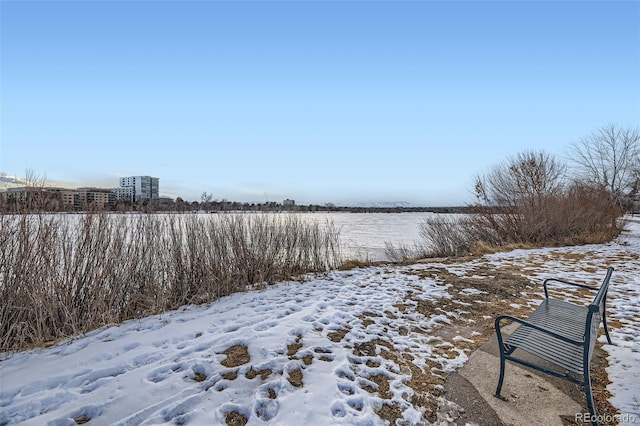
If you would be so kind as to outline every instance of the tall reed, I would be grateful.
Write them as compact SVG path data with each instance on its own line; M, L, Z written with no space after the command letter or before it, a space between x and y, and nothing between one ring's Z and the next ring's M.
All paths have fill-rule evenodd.
M0 215L0 351L12 351L45 344L108 324L159 313L187 304L207 303L225 295L289 278L307 272L328 270L340 265L339 235L331 223L324 224L304 222L300 217L285 214L211 215L121 215L96 213L80 215Z

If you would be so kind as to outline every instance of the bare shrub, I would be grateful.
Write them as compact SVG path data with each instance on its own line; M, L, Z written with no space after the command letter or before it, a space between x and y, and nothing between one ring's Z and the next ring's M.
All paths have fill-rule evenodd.
M425 254L430 257L443 257L456 256L470 253L476 242L473 233L473 228L469 227L467 217L454 217L438 215L434 215L424 219L420 225L420 235L424 245Z
M564 173L565 167L551 156L541 152L526 152L492 168L487 174L476 178L475 188L478 204L470 208L470 214L460 221L449 221L436 217L423 223L421 233L425 246L432 250L432 254L438 256L449 256L490 251L492 247L534 247L556 245L595 243L609 241L620 233L618 222L623 213L619 203L612 202L614 196L609 189L601 185L595 185L578 182L568 182Z
M11 351L45 344L108 324L158 313L187 304L205 303L227 294L261 286L306 272L328 270L340 264L338 233L331 224L308 223L297 217L289 215L110 215L102 212L83 215L5 215L0 217L0 351Z
M406 244L401 244L397 246L390 242L386 241L385 244L385 256L393 262L398 263L403 263L411 261L417 259L421 257L425 257L425 254L421 247L417 244L412 247Z
M618 235L620 230L617 220L623 213L620 206L611 203L611 194L607 189L577 182L569 186L563 197L559 197L549 200L549 216L548 220L553 242L560 244L574 244L601 243L609 241Z
M500 243L543 242L549 238L548 216L549 200L562 196L565 189L565 166L548 153L532 151L521 153L494 167L485 175L476 177L475 192L480 203L475 213L485 215L480 221L478 230L483 234L489 233L482 237L488 237L492 240L486 243Z

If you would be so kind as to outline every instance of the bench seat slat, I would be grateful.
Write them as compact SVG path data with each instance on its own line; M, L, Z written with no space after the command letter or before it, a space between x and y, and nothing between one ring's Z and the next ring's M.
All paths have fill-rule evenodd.
M574 305L570 303L553 299L545 299L536 309L527 320L532 323L546 328L573 340L582 341L584 340L585 321L588 314L588 308Z
M582 347L558 340L544 333L535 330L529 329L530 333L517 333L517 330L504 344L512 346L526 351L536 356L577 374L583 374L583 370L582 359L583 351ZM521 329L527 327L519 327Z
M583 347L562 341L540 331L525 326L521 326L504 341L506 345L524 350L540 358L555 364L566 370L583 375ZM588 312L588 308L553 299L545 299L528 319L530 323L541 326L573 340L584 342L585 323Z

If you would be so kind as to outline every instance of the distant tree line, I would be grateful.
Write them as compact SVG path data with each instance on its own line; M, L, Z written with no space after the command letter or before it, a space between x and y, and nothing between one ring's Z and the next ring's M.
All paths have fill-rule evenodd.
M282 203L275 202L255 203L240 202L223 200L213 200L201 202L196 201L190 202L184 201L179 197L172 203L162 203L158 206L160 210L171 211L193 211L216 212L230 212L234 211L247 212L255 211L272 212L341 212L364 213L391 213L414 212L460 213L467 210L467 206L435 207L413 207L409 206L387 207L376 207L338 206L332 203L328 203L321 205L317 204L299 205L286 205Z
M59 188L54 188L46 186L46 178L37 176L34 172L29 170L24 181L24 187L19 191L10 191L0 192L0 212L7 213L66 212L98 212L102 211L123 212L142 212L146 213L161 212L207 212L211 213L230 212L340 212L373 213L427 212L450 213L460 213L466 211L467 206L437 207L411 207L407 206L391 207L366 207L338 206L332 203L302 205L273 202L253 203L213 199L212 195L204 191L200 201L188 201L179 196L175 199L163 197L155 203L148 199L135 203L128 200L117 200L112 203L96 203L88 202L77 205L65 203L63 199L63 190Z

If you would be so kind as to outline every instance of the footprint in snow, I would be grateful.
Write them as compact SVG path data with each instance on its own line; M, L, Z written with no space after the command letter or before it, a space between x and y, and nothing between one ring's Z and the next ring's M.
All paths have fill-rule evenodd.
M356 389L355 385L351 382L345 381L338 381L338 382L337 386L339 391L343 394L349 396L353 395L356 393Z
M176 371L171 366L166 366L157 369L151 372L146 378L149 381L153 383L159 383L163 381L169 377L172 373Z
M346 416L347 412L347 410L342 401L334 401L331 406L330 411L331 409L331 414L334 418L335 417L341 418Z
M94 390L114 378L127 372L127 366L115 366L98 370L91 370L82 374L77 375L70 380L67 384L67 387L76 387L81 386L85 389L89 389ZM93 384L98 381L100 382L96 385Z
M144 366L160 361L164 359L163 355L159 352L153 352L137 356L134 358L133 363L134 368L138 368Z
M132 351L133 350L139 346L140 346L140 343L136 342L134 343L129 343L129 344L122 347L122 350L126 352Z
M307 315L301 318L301 320L305 322L314 322L316 319L316 317L312 315Z
M277 416L279 409L279 404L276 399L277 397L277 390L279 389L272 384L261 386L256 393L256 396L253 411L260 420L265 421L269 421Z
M360 396L356 397L350 398L347 400L347 404L352 408L357 411L362 411L364 407L364 398Z
M254 328L255 331L264 331L271 328L276 327L279 323L275 321L266 321L268 322L263 322L256 325Z

